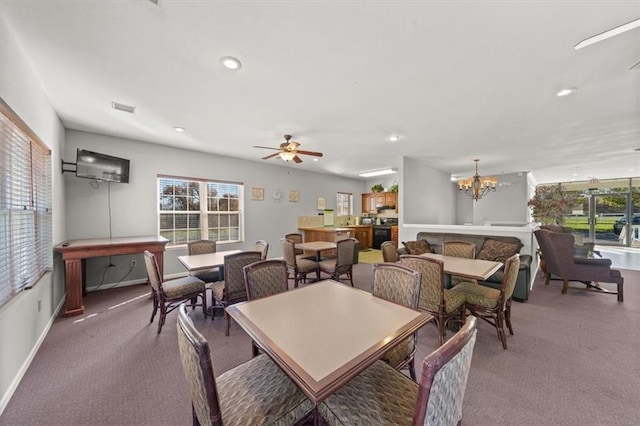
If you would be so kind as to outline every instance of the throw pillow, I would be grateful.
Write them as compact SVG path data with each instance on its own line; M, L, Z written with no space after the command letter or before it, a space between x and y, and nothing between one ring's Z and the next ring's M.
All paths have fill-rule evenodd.
M480 251L477 256L477 259L495 261L504 263L506 259L519 252L524 245L520 243L513 243L490 239L486 239Z
M411 255L419 255L425 253L432 253L433 251L426 240L420 240L417 241L402 242L407 251Z

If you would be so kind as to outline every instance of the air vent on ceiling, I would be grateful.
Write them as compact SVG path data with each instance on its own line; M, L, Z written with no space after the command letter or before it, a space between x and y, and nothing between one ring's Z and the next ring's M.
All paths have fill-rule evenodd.
M125 112L132 113L134 113L136 107L116 102L112 102L112 108L118 110Z
M157 6L159 6L159 1L161 0L147 0L150 2L156 5Z

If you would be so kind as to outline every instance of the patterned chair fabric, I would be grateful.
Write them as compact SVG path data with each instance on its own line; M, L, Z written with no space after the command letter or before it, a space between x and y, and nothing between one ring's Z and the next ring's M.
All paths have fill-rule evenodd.
M330 275L333 280L339 281L342 275L347 275L347 278L350 282L352 287L354 287L352 273L353 269L354 255L356 248L356 241L353 237L336 241L336 259L327 259L318 263L319 271Z
M511 335L514 335L511 320L511 300L517 279L520 262L519 255L515 254L506 260L504 268L505 272L500 290L495 289L483 286L478 286L472 283L460 283L455 289L462 292L465 298L465 306L473 315L484 320L496 328L498 336L505 350L507 349L506 334L504 330L504 325L505 321Z
M157 312L160 311L158 326L158 334L160 333L168 313L175 309L182 303L189 300L191 305L195 310L195 306L202 306L205 317L207 316L206 295L206 287L204 282L195 276L190 276L164 282L160 274L155 255L149 251L145 251L144 254L145 265L149 282L152 288L153 304L153 309L150 323L152 323ZM201 298L201 304L197 303L197 298Z
M261 260L261 253L256 251L247 251L226 255L224 259L224 281L216 283L212 286L213 298L220 306L226 307L233 304L247 300L247 297L243 270L244 266L257 262ZM229 333L231 319L225 309L226 329L226 337Z
M384 263L393 263L398 261L398 257L396 244L392 241L384 241L381 245L381 250Z
M265 260L248 265L244 267L244 273L246 289L248 300L257 299L288 291L288 273L286 264L284 260L273 259L269 260Z
M268 242L267 242L263 240L257 240L254 246L254 250L260 252L261 254L261 260L266 260L267 258L269 246Z
M294 278L294 287L297 288L300 281L306 282L307 274L314 272L316 273L316 279L320 281L320 272L318 263L314 260L296 256L295 251L295 243L292 241L285 238L280 240L282 245L283 257L286 263L289 274Z
M318 407L318 411L330 426L356 425L456 425L462 421L462 405L476 337L476 319L470 316L463 327L447 342L424 359L420 383L416 383L383 362L377 362L353 379L342 388L322 402Z
M290 425L301 421L314 409L313 405L275 364L265 355L258 356L222 374L218 378L214 378L209 346L205 338L194 326L183 305L179 311L177 330L180 355L184 373L188 383L192 404L193 425L247 425L251 424Z
M303 235L299 233L288 233L290 234L286 234L284 238L289 240L295 243L295 244L304 242L303 241ZM304 251L300 249L295 249L295 254L296 256L303 255Z
M372 295L414 309L418 309L418 303L421 279L421 274L402 265L389 263L374 264ZM416 380L414 359L417 341L417 332L393 348L384 355L383 359L393 367L399 370L404 368L408 368L412 379Z
M211 253L215 253L217 249L216 241L210 240L199 240L190 242L187 245L189 255L195 255ZM209 270L192 272L189 274L199 278L206 283L210 283L218 281L220 277L218 268L213 268Z
M462 241L447 241L442 243L443 255L462 258L475 259L476 255L477 245L473 243ZM451 275L451 286L455 286L461 282L473 282L477 284L477 280L454 275Z
M442 345L446 339L446 330L449 323L456 320L462 322L464 315L464 306L465 300L464 293L456 287L449 289L445 289L443 262L439 260L418 256L406 255L402 255L399 262L400 264L417 271L421 273L422 278L418 308L431 313L434 317L434 322L438 330L439 345Z

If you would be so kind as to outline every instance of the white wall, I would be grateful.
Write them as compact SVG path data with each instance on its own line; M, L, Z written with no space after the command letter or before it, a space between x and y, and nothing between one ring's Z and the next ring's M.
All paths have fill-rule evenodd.
M416 160L404 157L402 171L402 184L399 189L402 194L401 199L400 214L404 223L441 224L453 224L455 217L455 200L451 182L450 174L426 165Z
M361 193L366 189L362 180L304 171L303 166L295 168L280 166L278 161L253 162L227 157L217 156L125 139L72 130L68 130L64 161L75 162L77 147L130 159L130 184L111 184L111 213L112 233L113 237L151 235L157 234L157 174L239 182L245 184L244 203L245 242L241 244L220 244L219 249L249 249L258 238L270 242L269 257L282 256L279 241L286 233L297 231L297 217L317 215L316 204L317 197L325 197L326 207L335 209L337 191L354 193L354 211L361 212ZM91 188L91 180L76 177L71 173L66 173L68 239L109 237L108 183L101 183L98 189ZM117 267L107 269L109 258L92 259L87 262L87 288L100 284L104 272L104 283L115 283L129 270L131 256L114 256L111 260ZM186 247L170 250L165 254L165 275L186 273L177 260L177 256L186 254ZM133 280L145 277L144 262L140 260L136 269L126 280ZM264 188L264 201L251 200L252 187ZM299 190L299 202L288 202L289 190ZM273 199L272 194L276 189L284 195L280 200Z
M0 414L5 407L50 327L64 299L63 272L60 259L56 257L54 261L54 271L45 275L32 289L20 293L0 308ZM52 151L53 228L53 245L64 239L66 233L64 221L65 210L64 197L65 190L60 172L60 152L64 145L65 132L62 126L39 83L29 63L25 59L15 39L0 16L0 96L13 110L38 136ZM41 304L41 308L38 312L38 300Z

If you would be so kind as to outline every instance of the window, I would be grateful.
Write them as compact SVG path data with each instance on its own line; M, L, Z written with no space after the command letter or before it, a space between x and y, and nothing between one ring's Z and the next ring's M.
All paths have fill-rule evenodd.
M337 199L336 206L337 204L336 215L339 216L349 216L353 214L353 195L350 193L345 193L337 192Z
M50 151L29 128L4 102L0 101L0 293L0 307L21 291L34 285L44 273L51 270L53 261L52 255L51 172L51 158Z
M243 238L242 213L243 184L224 182L208 181L190 178L179 178L167 176L158 176L159 210L159 235L170 240L169 245L179 245L202 239L214 240L220 242L240 242Z

